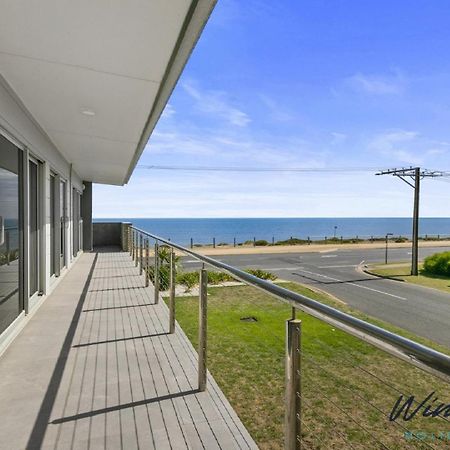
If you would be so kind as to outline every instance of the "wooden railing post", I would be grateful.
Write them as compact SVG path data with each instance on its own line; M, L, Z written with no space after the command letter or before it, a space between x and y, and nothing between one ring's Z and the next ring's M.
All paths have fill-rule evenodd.
M156 241L155 244L155 250L154 271L154 303L157 304L159 303L159 248L158 241Z
M293 319L286 321L286 374L285 397L285 450L297 450L301 449L301 320Z
M170 282L169 291L170 289L169 296L169 333L172 334L175 332L176 308L175 301L175 293L176 277L175 254L172 248L170 255Z
M143 246L144 242L144 238L142 234L140 234L139 243L139 265L140 269L139 272L141 276L143 273L143 258L144 254L143 250L144 250Z
M135 260L135 265L137 268L138 264L138 260L139 260L138 256L139 252L138 248L139 242L139 236L136 230L135 232L135 240L134 238L135 248L134 254Z
M199 304L199 318L198 341L198 387L201 392L206 390L207 378L207 285L208 277L206 269L200 269L200 281Z
M145 261L146 261L145 265L146 269L145 274L145 286L148 287L149 285L149 261L149 240L147 237L145 247Z

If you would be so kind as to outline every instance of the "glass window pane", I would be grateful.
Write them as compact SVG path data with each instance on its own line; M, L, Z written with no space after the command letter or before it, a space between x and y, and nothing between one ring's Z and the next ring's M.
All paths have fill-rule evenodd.
M19 203L19 161L19 151L7 141L0 136L0 333L4 331L18 315L20 311L19 280L20 260Z

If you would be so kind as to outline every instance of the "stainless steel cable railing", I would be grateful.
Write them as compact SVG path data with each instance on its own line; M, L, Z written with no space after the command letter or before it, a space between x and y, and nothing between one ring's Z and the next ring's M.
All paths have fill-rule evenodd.
M355 317L324 304L259 278L248 273L207 256L201 255L192 250L145 231L132 227L136 232L190 255L200 261L227 272L234 277L245 283L261 289L273 295L297 308L302 309L307 313L360 338L366 340L375 346L438 376L450 382L450 356L444 354L428 347Z
M145 275L146 287L152 281L155 291L155 304L159 301L160 289L169 291L170 334L175 331L175 251L192 257L204 264L223 271L247 285L254 287L283 301L293 308L292 319L288 321L286 341L286 409L285 436L286 448L299 448L298 443L301 439L301 430L302 418L300 414L301 400L305 395L300 389L300 347L301 321L295 319L295 309L300 310L373 346L431 374L446 382L450 382L450 356L363 320L306 296L259 278L246 272L207 256L201 255L192 250L140 229L130 226L126 235L128 249L141 273ZM206 390L206 357L207 339L206 330L207 280L206 269L201 269L200 276L199 347L199 390ZM365 369L358 367L350 361L349 365L361 370L365 374L383 384L390 389L403 394L401 390ZM371 400L356 393L355 398L381 414L385 412ZM331 371L310 357L305 357L305 363L319 368L331 377ZM357 390L350 382L344 389L350 392ZM332 399L325 397L335 408L341 409ZM379 444L383 448L389 448L380 439ZM436 448L429 444L424 443L424 448ZM409 432L405 426L398 424L405 432ZM170 249L165 253L160 253L163 248ZM360 425L363 430L368 431Z

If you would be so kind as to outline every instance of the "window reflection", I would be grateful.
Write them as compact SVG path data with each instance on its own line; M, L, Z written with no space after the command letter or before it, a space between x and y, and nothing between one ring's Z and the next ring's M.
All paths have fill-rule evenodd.
M0 333L4 331L18 315L20 311L19 290L19 259L20 255L19 246L20 233L19 232L19 199L18 150L14 147L0 138Z

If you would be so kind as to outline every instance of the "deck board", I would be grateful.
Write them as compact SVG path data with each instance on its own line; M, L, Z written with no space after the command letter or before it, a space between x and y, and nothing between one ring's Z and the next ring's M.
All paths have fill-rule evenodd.
M144 288L144 280L127 253L106 249L97 253L83 254L45 302L0 360L0 416L5 419L0 422L0 448L33 448L64 449L68 448L113 449L252 449L257 447L209 373L207 392L197 392L197 354L177 323L175 334L168 334L168 309L162 300L155 305L153 287ZM37 383L24 383L19 375L33 370Z

